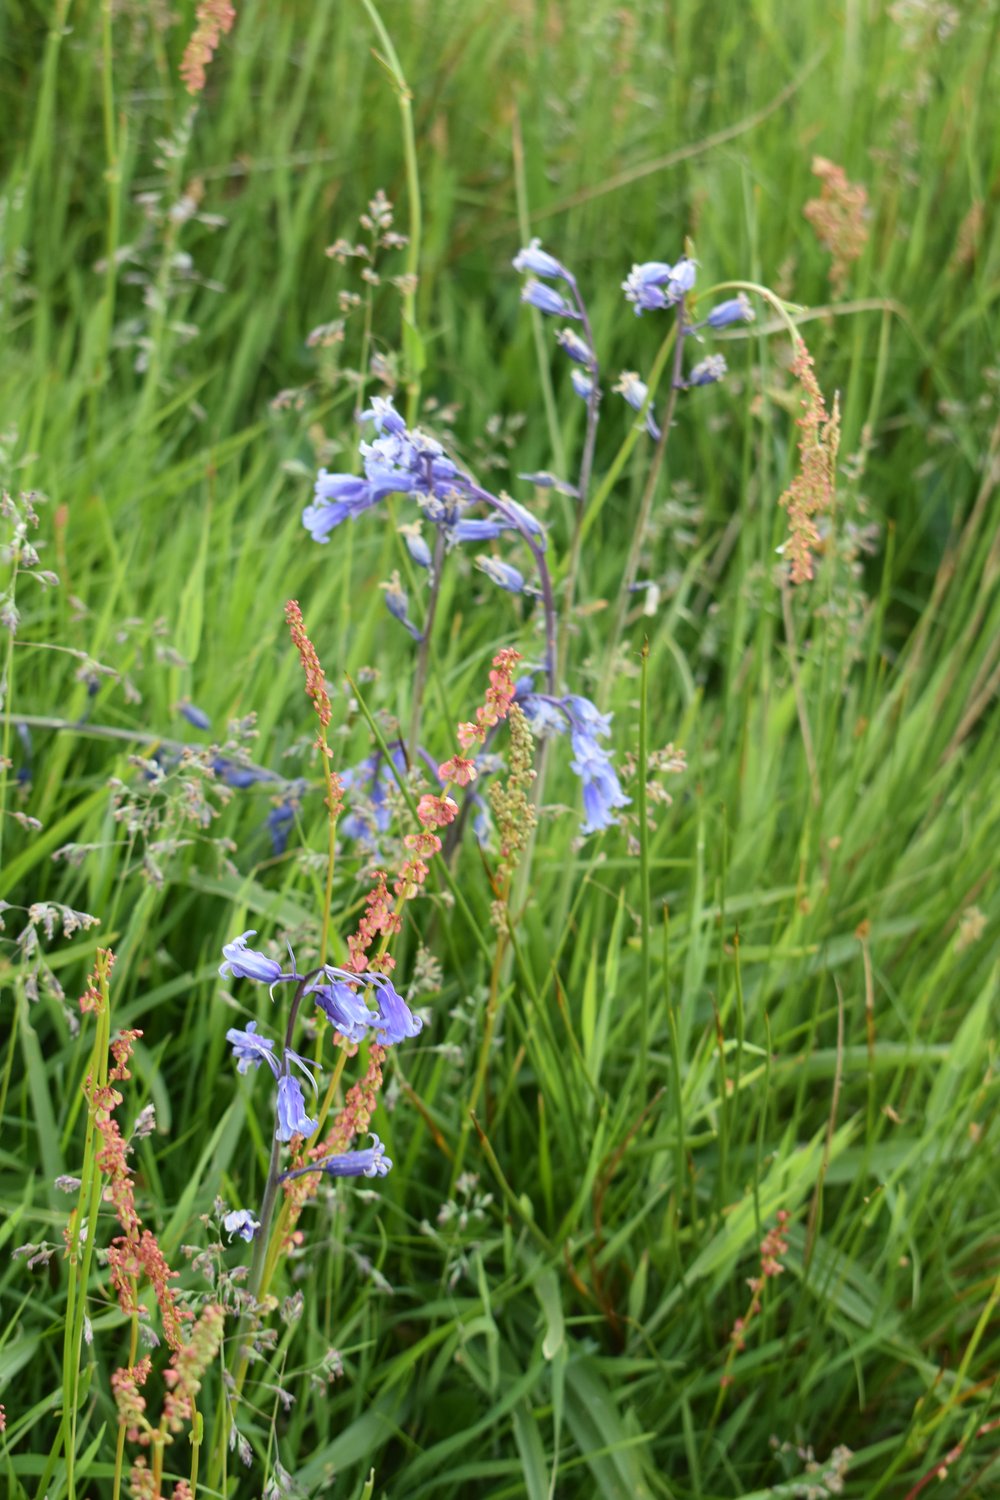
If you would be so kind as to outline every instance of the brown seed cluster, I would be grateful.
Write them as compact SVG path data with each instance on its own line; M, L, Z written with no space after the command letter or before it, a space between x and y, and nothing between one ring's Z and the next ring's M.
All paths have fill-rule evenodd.
M803 212L820 242L832 257L829 275L832 291L837 298L843 295L852 265L860 257L869 237L868 221L868 195L863 185L850 182L842 167L825 158L817 156L812 161L812 172L821 182L820 196L806 202Z
M198 94L204 89L206 82L206 70L218 46L222 36L231 30L236 14L234 6L227 0L200 0L196 12L196 26L185 50L180 69L180 75L190 94Z
M802 387L803 414L799 419L799 468L790 486L781 497L780 504L788 510L789 536L784 552L790 561L792 582L797 584L813 579L813 556L821 541L815 518L832 510L835 491L836 462L839 445L839 404L835 397L832 413L828 413L815 373L812 357L804 342L799 338L791 371Z

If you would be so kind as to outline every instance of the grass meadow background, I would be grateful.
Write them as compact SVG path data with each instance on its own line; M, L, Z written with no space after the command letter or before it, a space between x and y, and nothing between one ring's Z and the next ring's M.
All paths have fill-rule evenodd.
M322 1193L276 1291L304 1294L237 1415L253 1464L230 1459L228 1494L520 1497L989 1496L1000 1483L1000 1183L997 1172L997 860L1000 813L1000 475L998 10L995 3L608 4L409 0L381 8L410 90L422 217L414 328L404 353L398 292L383 284L370 300L375 353L393 370L419 364L422 408L463 458L545 518L558 577L571 532L559 496L517 483L516 473L578 464L584 412L509 263L529 231L574 269L589 300L605 371L650 369L663 326L631 315L619 287L633 260L675 260L691 237L700 283L758 280L798 305L823 392L842 404L841 488L814 583L783 594L778 560L799 410L786 341L765 318L725 344L731 376L682 402L642 562L658 590L636 595L617 646L612 625L649 451L641 444L585 532L569 683L613 709L616 763L639 750L642 641L649 642L646 744L686 752L651 823L579 841L579 784L555 745L514 962L506 967L476 1135L468 1126L495 940L483 858L467 839L453 868L462 903L439 884L407 909L396 980L429 1018L420 1037L393 1052L375 1125L396 1165L386 1180ZM62 1436L66 1197L54 1179L80 1171L90 1033L75 1009L98 944L115 948L111 1024L142 1028L123 1116L155 1103L156 1130L134 1146L139 1206L193 1299L206 1285L180 1247L206 1245L213 1199L254 1207L267 1169L269 1095L233 1070L224 1031L252 1013L270 1024L267 995L218 981L222 944L244 929L316 949L326 825L299 665L281 611L296 596L333 686L335 766L368 755L372 736L345 672L383 725L409 724L415 651L377 586L405 564L397 500L314 545L300 523L318 463L350 467L360 309L342 345L309 346L358 277L323 252L384 188L406 233L414 212L397 91L369 12L355 0L241 4L194 108L178 76L192 5L7 1L0 14L3 188L0 194L0 422L4 487L46 495L37 536L57 588L17 578L18 631L4 647L4 775L0 1235L0 1485L13 1500L112 1495L117 1425L109 1375L127 1358L127 1329L99 1265L92 1270L71 1491ZM285 853L271 851L266 783L236 794L207 829L185 821L184 791L168 794L149 838L113 818L114 777L143 795L130 755L162 738L209 742L252 713L257 763L310 781ZM530 608L458 561L444 581L421 738L442 759L482 696L491 655L506 643L539 656ZM818 153L868 188L868 243L839 295L804 210ZM729 1339L778 1211L788 1211L787 1255L739 1352ZM345 843L335 874L334 950L342 957L367 889L357 848ZM608 390L598 442L597 475L612 461L632 416ZM66 940L22 908L58 901L101 920ZM166 1450L171 1483L191 1467L186 1436ZM201 1401L209 1432L223 1397L213 1370ZM201 736L177 715L188 697L213 720ZM46 1242L56 1253L30 1266L16 1248Z

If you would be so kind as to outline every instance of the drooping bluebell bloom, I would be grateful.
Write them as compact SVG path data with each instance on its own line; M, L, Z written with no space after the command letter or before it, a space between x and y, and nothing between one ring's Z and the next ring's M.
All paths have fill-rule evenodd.
M315 541L322 543L328 542L330 532L345 519L352 518L374 505L379 497L366 480L354 475L339 473L331 474L321 468L316 482L314 502L303 511L303 523Z
M266 1062L276 1077L280 1074L280 1065L274 1054L274 1042L269 1038L257 1034L257 1021L250 1021L245 1030L234 1028L227 1029L226 1038L232 1045L234 1058L237 1062L237 1071L243 1075L252 1066L259 1069L261 1063Z
M694 286L696 274L694 263L685 257L673 265L659 262L651 262L633 265L632 270L622 285L627 300L634 304L636 315L646 311L662 310L675 304Z
M279 963L259 951L248 949L247 938L256 935L256 930L249 930L223 947L224 961L218 970L221 977L247 978L270 985L282 981L294 980L301 977L294 973L284 973Z
M406 424L402 415L395 410L392 397L372 396L371 407L360 413L359 420L362 422L371 421L379 433L387 433L400 436L406 432Z
M430 571L433 566L433 555L427 543L423 538L419 522L410 522L397 527L398 533L402 535L409 554L416 565Z
M570 272L553 256L541 249L541 240L533 237L528 247L522 248L512 262L515 270L550 279L563 279L569 282L573 280Z
M402 624L416 641L420 642L423 638L421 630L408 616L408 597L402 586L398 571L394 571L389 582L380 584L384 592L386 605L390 614Z
M717 382L724 378L728 368L725 358L719 354L713 354L706 357L695 365L690 371L686 380L682 384L687 388L697 387Z
M501 497L505 509L511 513L525 530L532 535L540 545L540 550L546 550L547 541L545 528L543 524L525 507L508 495L502 492ZM510 530L518 529L505 522L505 529Z
M360 1043L368 1030L377 1026L380 1017L365 1004L363 998L348 983L334 978L331 982L315 984L309 991L315 998L317 1005L335 1028L352 1043Z
M607 751L598 745L596 738L581 728L574 728L570 736L575 754L570 766L582 781L585 818L580 830L585 835L599 831L612 825L615 821L613 811L629 804L630 800L623 792Z
M745 293L741 292L736 298L726 300L712 308L702 323L695 326L708 326L716 330L738 322L751 323L755 317L754 309Z
M575 393L585 401L589 401L594 389L594 382L592 376L580 369L574 368L570 375L571 383Z
M384 1153L384 1147L378 1136L372 1132L371 1137L372 1145L368 1148L335 1155L307 1166L284 1173L279 1180L283 1182L315 1173L321 1173L332 1177L385 1176L392 1167L392 1161Z
M548 315L579 319L580 314L568 301L546 284L535 279L531 279L522 286L521 300Z
M237 1235L248 1243L252 1241L260 1225L249 1210L242 1209L232 1211L226 1214L222 1221L224 1229L228 1232L231 1241Z
M477 567L499 587L506 591L517 594L530 592L523 576L517 568L490 555L480 554L475 560Z
M178 710L185 719L199 730L207 731L211 726L210 718L203 710L188 700L178 703Z
M610 735L611 715L601 713L591 701L579 695L568 695L562 698L534 693L532 677L519 679L514 696L538 735L569 733L574 753L570 766L582 781L585 815L579 831L585 835L607 828L615 822L614 811L629 804L630 800L623 792L609 754L597 741Z
M532 473L519 473L517 477L522 481L544 489L554 489L559 493L567 495L573 498L579 498L579 492L578 488L548 471L539 471Z
M448 542L452 545L459 543L480 542L496 539L509 529L500 517L480 518L462 518L459 511L454 521L449 524L442 512L441 517L442 529Z
M578 335L572 328L560 329L556 336L556 341L571 360L590 369L594 363L593 353L583 338Z
M277 1099L277 1115L278 1125L275 1133L279 1141L288 1142L296 1135L311 1136L317 1127L317 1123L306 1114L304 1097L297 1079L286 1073L279 1077Z
M614 388L615 392L621 394L627 403L636 411L640 411L647 400L648 388L635 372L624 371ZM646 413L645 429L654 440L659 440L662 432L650 408Z
M408 1038L415 1037L421 1031L423 1023L419 1017L414 1015L386 976L375 973L366 973L365 978L374 984L379 1014L374 1028L380 1033L379 1040L383 1045L395 1045Z

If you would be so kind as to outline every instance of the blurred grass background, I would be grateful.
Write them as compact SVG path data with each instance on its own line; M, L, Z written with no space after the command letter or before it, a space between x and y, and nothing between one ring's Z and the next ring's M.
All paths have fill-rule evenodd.
M683 404L643 570L659 593L630 623L611 698L619 762L638 745L638 646L649 637L649 745L682 744L689 762L649 838L654 988L642 1000L639 863L620 834L576 846L573 810L544 820L482 1116L489 1149L470 1142L465 1165L492 1200L460 1224L450 1159L462 1131L483 1020L490 893L474 846L458 865L467 912L433 897L411 909L398 957L404 981L427 939L443 966L418 997L433 1013L418 1043L399 1053L376 1125L397 1165L371 1201L349 1189L315 1212L289 1283L306 1292L302 1323L281 1331L274 1376L297 1396L287 1415L264 1388L239 1420L262 1465L237 1493L258 1494L275 1452L305 1492L358 1493L371 1466L385 1495L744 1497L794 1493L803 1449L854 1449L844 1494L907 1497L949 1452L949 1495L992 1494L997 1375L996 960L998 794L998 187L996 4L663 5L414 3L381 8L411 90L423 213L417 310L425 402L454 403L455 448L473 465L499 453L494 484L542 467L571 472L584 421L561 364L543 365L509 265L526 225L575 270L589 300L605 371L648 370L662 330L624 305L619 286L633 259L675 259L690 236L704 285L739 278L762 281L813 312L802 325L825 393L841 392L843 485L825 562L785 619L774 571L799 410L780 340L759 329L725 346L732 376ZM332 682L374 666L365 701L408 724L413 652L376 589L402 553L381 511L315 547L299 523L318 455L351 455L353 391L307 337L357 281L323 253L383 187L404 230L410 212L397 98L361 4L241 4L194 113L177 75L193 7L9 3L0 14L3 483L49 496L39 532L59 590L17 589L22 625L6 667L6 712L183 739L175 704L188 694L221 726L233 715L258 714L254 758L283 774L310 775L299 667L284 638L282 602L298 596ZM100 916L100 929L42 946L72 999L97 941L115 946L114 1024L142 1026L131 1109L155 1100L159 1133L136 1147L145 1212L175 1262L217 1194L252 1205L266 1169L265 1098L233 1075L216 972L221 943L246 926L311 941L318 879L295 846L324 847L322 798L309 794L287 856L271 855L266 786L237 797L210 830L236 841L229 870L204 839L160 852L161 882L142 876L143 843L112 820L108 777L133 778L126 740L35 727L30 776L6 793L43 831L5 821L0 895L14 906L56 900ZM4 959L0 1371L9 1424L3 1462L11 1496L66 1493L56 1440L63 1292L59 1258L29 1272L13 1247L60 1237L67 1206L52 1179L79 1166L82 1050L57 998L31 999L32 955L9 941ZM446 580L424 738L437 756L480 698L491 652L528 635L520 606L457 565ZM643 475L640 450L588 534L572 648L572 686L595 694ZM870 239L842 297L830 296L828 257L803 217L820 153L868 188ZM81 1493L107 1494L116 1427L107 1376L125 1355L120 1315L94 1279L95 1363L80 1430ZM759 1241L781 1206L792 1212L787 1264L721 1391L732 1323L744 1314ZM374 297L375 348L391 364L400 346L399 295L386 285ZM349 854L338 865L339 937L351 931L365 887ZM346 767L368 752L365 720L345 696L337 736ZM605 396L598 471L627 431L624 407ZM556 756L547 799L576 809L577 782ZM306 1380L334 1346L346 1371L328 1390ZM557 559L569 540L564 512L540 495ZM54 644L116 668L89 692L87 665ZM649 1097L639 1088L639 1036L649 1036ZM173 804L161 836L193 838ZM50 857L68 843L95 846L80 863ZM185 192L198 213L169 215Z

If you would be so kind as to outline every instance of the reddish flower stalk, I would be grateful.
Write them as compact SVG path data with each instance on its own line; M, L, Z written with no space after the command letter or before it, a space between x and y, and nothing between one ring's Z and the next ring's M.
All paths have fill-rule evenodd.
M803 415L797 420L800 431L798 472L779 502L788 512L790 534L784 550L791 563L791 581L797 584L813 579L813 553L819 547L820 537L816 522L818 516L833 509L837 454L839 446L839 404L835 397L832 414L828 414L822 393L817 382L812 358L804 342L799 338L791 371L801 384Z
M831 254L830 283L835 296L841 296L845 289L851 266L861 255L869 235L867 223L868 198L865 186L850 182L842 167L825 158L818 156L813 159L811 171L822 183L819 197L809 200L802 211L823 246Z
M785 1235L790 1216L788 1212L782 1209L777 1212L777 1224L768 1231L760 1245L760 1275L748 1278L747 1284L751 1292L751 1299L746 1313L743 1317L737 1318L729 1335L730 1346L724 1373L720 1379L720 1386L725 1389L732 1384L733 1378L729 1371L736 1354L745 1350L747 1331L752 1320L760 1314L762 1306L761 1298L766 1281L782 1274L785 1269L782 1260L789 1248Z
M370 966L389 973L396 962L386 950L391 939L401 928L401 907L423 884L429 872L428 859L441 850L441 839L434 830L448 826L458 814L458 803L449 795L448 782L465 784L476 774L473 762L458 755L438 768L445 787L441 794L423 794L416 807L421 829L403 840L409 852L393 885L395 904L389 894L387 873L378 871L356 932L348 938L349 958L347 966L361 976ZM296 1167L346 1151L354 1139L368 1130L376 1105L387 1048L375 1042L370 1047L367 1073L351 1087L327 1137L297 1155ZM460 724L457 737L464 749L485 742L488 732L511 713L515 689L513 667L522 658L514 648L505 648L494 657L484 704L477 711L475 723ZM286 1180L282 1244L287 1250L293 1242L294 1230L303 1205L316 1192L319 1174ZM472 769L467 779L453 773L455 764ZM377 938L381 939L376 956L370 951Z
M196 13L196 27L186 47L180 68L180 75L190 94L198 94L204 89L206 82L206 69L211 61L223 35L230 31L234 23L236 14L234 6L227 0L200 0Z

